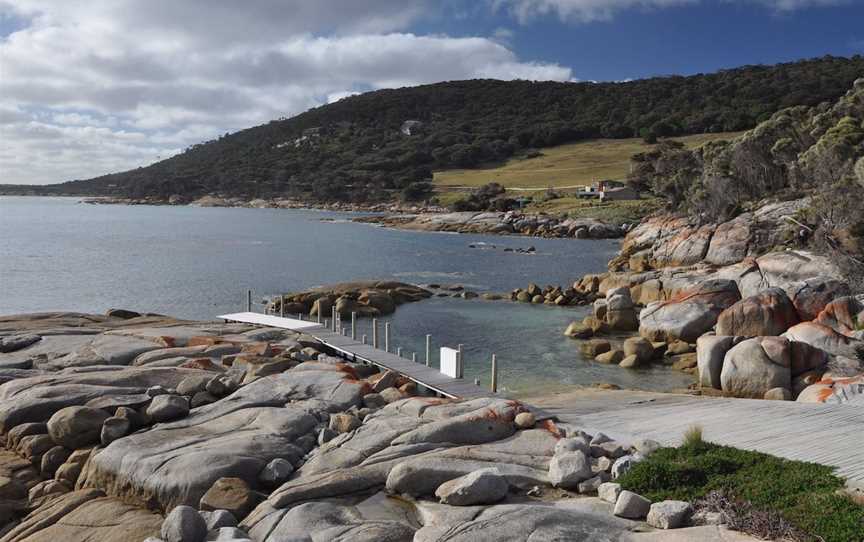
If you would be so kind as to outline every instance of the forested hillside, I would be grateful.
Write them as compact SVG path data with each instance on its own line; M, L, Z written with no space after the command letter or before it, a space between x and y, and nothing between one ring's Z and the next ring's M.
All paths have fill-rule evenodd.
M848 90L855 79L864 75L864 56L848 58L828 57L773 66L750 66L708 74L654 78L623 83L570 83L482 80L448 82L409 88L371 92L317 108L289 119L278 120L190 147L183 153L144 168L49 187L45 192L166 198L175 195L191 198L207 194L252 198L282 196L321 201L375 201L394 197L423 198L433 170L496 163L524 150L593 138L661 137L709 132L736 131L751 128L782 108L836 100Z

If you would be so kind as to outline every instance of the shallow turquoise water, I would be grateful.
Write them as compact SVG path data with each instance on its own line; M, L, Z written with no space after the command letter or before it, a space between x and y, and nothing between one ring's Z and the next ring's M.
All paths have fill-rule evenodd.
M416 283L460 283L474 290L505 292L533 281L542 284L569 284L586 273L602 271L617 249L617 241L567 240L397 231L348 222L346 214L292 210L84 205L73 199L0 197L0 314L60 310L99 312L116 307L201 319L245 309L245 290L251 287L257 300L269 295L348 280L389 278ZM531 389L557 389L603 381L644 389L670 389L688 383L690 377L664 369L630 372L581 360L576 344L561 334L569 321L583 318L585 309L542 307L511 303L437 298L400 307L393 319L394 345L421 352L425 334L432 333L436 346L465 344L467 378L488 377L489 356L495 351L500 361L502 385L518 393ZM536 246L535 255L504 252L503 248L524 248Z

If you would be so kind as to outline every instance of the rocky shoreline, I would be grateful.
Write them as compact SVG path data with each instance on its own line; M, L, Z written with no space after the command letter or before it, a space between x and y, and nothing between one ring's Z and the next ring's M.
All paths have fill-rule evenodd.
M520 235L549 238L602 239L622 238L630 228L629 224L620 225L608 224L596 219L560 217L542 214L526 214L516 211L507 212L468 212L393 214L380 216L358 217L354 221L413 231L423 231L507 235Z
M97 197L81 199L82 203L101 205L179 205L199 207L229 207L285 209L308 209L325 211L375 213L374 215L352 218L354 222L378 225L391 228L408 230L499 235L520 235L549 238L600 239L622 238L632 226L628 224L617 225L590 218L571 218L541 214L522 213L518 211L498 212L449 212L444 207L405 205L397 203L364 204L342 203L313 203L288 199L267 200L263 199L247 200L239 198L223 198L212 196L206 196L192 201L178 197L170 199Z
M66 540L202 542L208 540L271 542L328 540L355 541L443 541L523 539L581 539L598 531L615 540L658 540L656 531L682 527L680 537L705 536L718 541L732 535L715 526L687 527L702 520L686 502L653 503L622 489L612 481L659 446L651 441L624 442L535 416L526 404L494 397L457 402L428 396L399 375L339 359L311 337L286 330L210 322L193 322L116 310L106 316L71 313L49 313L0 317L0 509L2 542Z
M443 207L419 205L405 205L397 202L368 204L339 202L325 203L286 198L268 199L249 199L208 195L195 199L178 196L173 196L167 199L154 197L136 198L103 196L82 198L81 203L96 205L146 205L207 207L291 209L348 212L381 213L442 213L447 211Z
M794 400L805 402L864 402L864 295L855 296L831 260L801 249L776 250L801 232L792 217L807 200L765 204L726 223L694 225L686 218L660 216L648 219L627 234L619 255L609 263L610 272L586 276L572 287L588 300L594 295L593 315L565 329L565 334L584 341L582 349L601 363L616 363L627 369L671 359L674 367L696 374L701 392L737 397ZM615 347L602 337L610 332L637 334Z

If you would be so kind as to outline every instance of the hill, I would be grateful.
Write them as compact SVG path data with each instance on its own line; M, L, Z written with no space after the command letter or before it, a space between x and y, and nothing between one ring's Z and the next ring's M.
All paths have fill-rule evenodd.
M422 199L427 196L433 171L499 163L530 148L543 148L587 139L678 136L691 134L739 131L753 127L784 107L815 104L839 98L864 71L864 56L848 58L828 57L771 66L749 66L707 74L653 78L624 83L571 83L482 80L448 82L401 89L372 92L313 109L289 119L282 119L193 146L180 154L144 168L41 188L44 194L106 195L167 200L171 196L187 200L207 194L248 198L293 197L311 201L383 201L401 193L406 198ZM17 191L7 186L5 193Z

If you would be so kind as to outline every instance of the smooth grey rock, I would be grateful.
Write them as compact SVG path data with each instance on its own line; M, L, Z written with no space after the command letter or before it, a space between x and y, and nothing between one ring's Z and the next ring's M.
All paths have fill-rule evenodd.
M599 498L610 503L615 504L622 490L621 485L613 482L606 482L599 485L597 490Z
M604 456L596 459L596 461L593 466L595 471L601 471L610 472L614 462L613 460L609 458Z
M566 542L591 541L601 542L623 540L631 526L627 521L616 518L597 507L576 502L569 502L565 504L548 505L544 504L505 504L488 507L479 511L474 516L460 520L445 521L425 526L415 533L413 542L502 542L545 541ZM571 501L585 501L588 499L574 499Z
M105 411L82 406L73 406L58 410L48 421L47 426L49 434L56 443L70 449L80 448L99 441L103 422L110 416Z
M131 424L129 418L117 417L109 417L103 424L101 431L101 442L103 446L107 446L112 442L128 434L131 428Z
M612 441L612 439L602 432L597 432L590 441L590 445L598 445L603 443Z
M621 443L614 441L608 441L597 444L592 444L590 448L591 456L596 458L603 457L608 457L612 459L616 459L626 455L626 451Z
M40 471L42 475L49 478L53 478L54 475L63 463L65 463L71 454L71 451L61 446L54 446L43 454L41 460Z
M723 366L723 362L726 354L734 345L735 337L729 336L725 336L705 335L697 339L696 346L698 374L699 385L705 388L721 389L721 373Z
M183 379L177 386L176 391L180 395L192 396L199 392L205 391L206 385L213 377L212 373L202 371L203 374L197 374L191 375Z
M330 416L329 425L330 430L337 434L346 433L354 430L361 425L361 421L355 416L349 413L339 413Z
M496 467L501 475L505 477L510 485L520 488L525 488L548 483L549 479L542 471L521 465L506 463L495 464L484 461L459 459L443 457L418 458L401 461L391 469L386 479L386 488L388 492L420 496L433 494L441 484L454 479L491 466Z
M235 527L238 523L236 518L228 510L215 510L213 511L199 511L199 513L204 520L208 531L210 531L224 527Z
M382 396L378 393L368 393L363 398L363 405L368 408L377 409L385 406L387 403Z
M236 542L250 540L247 534L242 530L234 526L225 526L210 530L206 536L206 541L211 542Z
M726 353L720 378L722 390L739 397L762 398L768 390L778 387L788 389L792 387L791 361L792 353L791 343L783 337L758 337L740 342Z
M642 457L647 457L659 449L663 447L662 444L655 440L643 438L639 438L633 441L632 446Z
M195 509L189 506L182 505L176 507L166 516L161 528L161 537L167 542L200 542L204 541L207 534L207 527L204 520Z
M435 492L435 496L439 498L441 503L453 506L470 506L484 504L492 504L501 500L506 497L509 487L507 480L499 472L495 467L476 471L469 474L441 484Z
M0 336L0 353L8 353L23 349L32 345L42 339L40 335L25 334L23 335L13 335L4 337Z
M188 415L190 408L188 399L182 396L176 395L160 395L153 398L151 403L146 410L146 415L155 423L170 421Z
M566 489L576 489L579 483L591 478L593 475L588 457L582 452L577 451L573 452L569 452L554 456L550 462L549 467L549 477L550 481L554 487L560 487Z
M607 483L611 478L610 474L604 471L601 471L593 477L578 484L578 492L583 494L596 492L603 483Z
M558 440L555 447L555 455L562 454L568 452L580 451L586 455L590 453L590 446L587 440L582 437L568 437Z
M615 516L622 517L629 519L641 519L646 517L650 509L651 502L638 494L626 490L622 490L616 501L613 513Z
M337 433L328 427L323 427L318 434L317 442L319 446L321 446L333 439L339 435Z
M127 498L153 502L166 509L181 504L198 505L202 497L220 477L237 477L254 486L262 469L275 458L284 458L293 464L299 463L306 452L293 444L304 436L312 435L327 413L344 411L359 404L363 385L347 378L344 372L311 370L296 372L292 370L285 373L264 377L240 389L229 397L191 411L188 416L174 422L158 424L148 430L134 433L111 443L88 462L82 476L95 480L108 492L123 493ZM145 488L134 480L148 480Z
M663 529L673 529L685 526L694 511L689 503L682 501L667 500L651 504L650 509L647 515L646 522L653 527Z
M160 385L150 387L146 390L146 394L151 398L162 395L166 395L170 393L168 389Z
M275 458L266 465L259 476L260 481L266 484L273 485L279 485L288 479L295 470L294 466L288 461L282 458Z
M641 461L642 457L634 454L626 455L619 458L613 463L611 471L612 479L616 479L632 468L632 466Z

